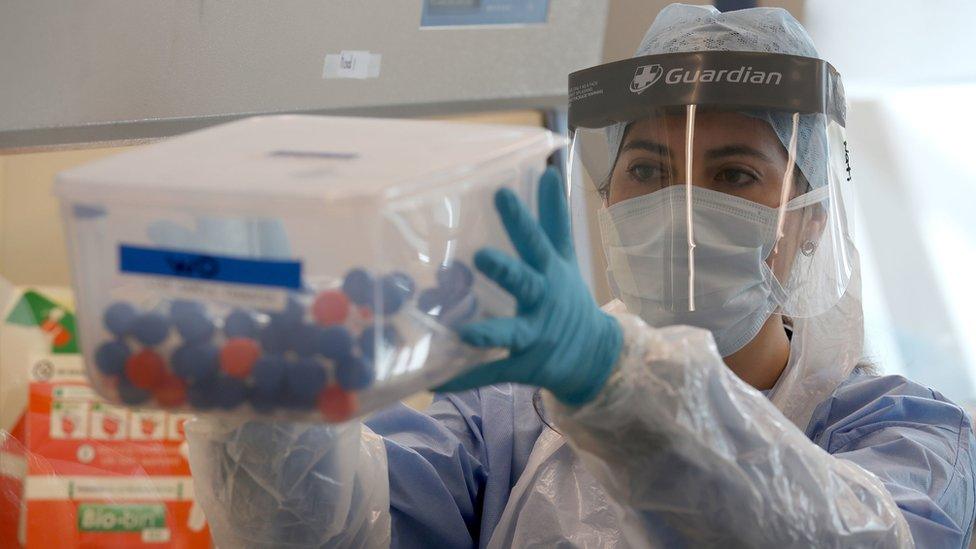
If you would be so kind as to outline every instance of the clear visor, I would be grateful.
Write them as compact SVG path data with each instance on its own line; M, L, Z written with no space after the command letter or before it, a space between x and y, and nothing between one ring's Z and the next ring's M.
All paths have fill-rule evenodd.
M852 248L845 190L849 177L844 129L834 118L814 113L688 105L650 108L632 121L574 130L571 154L571 185L598 189L605 203L599 214L611 288L633 313L667 323L708 324L704 317L741 321L748 314L766 319L771 313L803 318L818 315L836 304L847 288L852 274Z

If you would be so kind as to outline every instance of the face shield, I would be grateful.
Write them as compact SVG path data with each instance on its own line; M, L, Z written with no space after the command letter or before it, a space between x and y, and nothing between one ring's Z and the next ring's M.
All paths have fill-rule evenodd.
M771 314L778 314L795 319L817 316L837 304L851 282L854 254L847 211L849 175L844 127L845 111L841 78L829 63L813 58L779 54L723 51L648 55L571 73L569 119L573 139L570 157L570 185L596 187L605 201L599 215L611 291L635 314L654 326L685 324L711 329L722 356L733 354L753 338Z

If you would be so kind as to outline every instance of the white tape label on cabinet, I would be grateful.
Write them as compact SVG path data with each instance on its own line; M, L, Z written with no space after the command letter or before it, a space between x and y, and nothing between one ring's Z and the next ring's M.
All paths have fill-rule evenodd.
M327 79L342 78L360 79L377 78L380 72L381 55L362 50L344 50L337 54L326 54L323 70L323 78Z

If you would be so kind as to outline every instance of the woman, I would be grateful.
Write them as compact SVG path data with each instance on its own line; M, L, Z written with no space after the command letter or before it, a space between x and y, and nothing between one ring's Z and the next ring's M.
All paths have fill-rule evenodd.
M576 265L561 181L553 171L543 176L539 190L539 220L534 220L512 193L499 192L495 204L520 258L484 249L474 259L479 270L517 298L517 315L463 326L459 334L469 345L509 348L510 358L482 366L448 383L425 414L398 405L371 417L367 430L252 423L235 430L199 424L192 428L191 449L198 493L219 544L276 545L520 546L967 546L975 508L972 428L966 413L940 395L901 377L873 375L857 365L862 335L857 256L849 237L843 194L849 173L843 141L843 93L836 73L821 61L801 26L783 10L755 9L721 14L715 8L674 5L663 10L648 32L634 60L583 71L571 77L570 124L577 128L574 152L605 196L601 222L615 302L601 309L593 302Z

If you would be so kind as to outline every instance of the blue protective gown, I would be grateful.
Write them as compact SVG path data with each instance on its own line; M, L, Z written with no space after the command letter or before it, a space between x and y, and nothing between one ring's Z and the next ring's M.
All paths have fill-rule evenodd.
M507 503L510 492L524 470L535 442L545 426L533 405L534 388L514 385L497 385L463 393L438 396L425 414L400 404L376 414L366 424L385 438L389 468L393 547L485 547ZM974 481L974 437L969 415L938 393L898 376L872 376L855 372L816 410L805 432L809 439L834 456L853 462L880 478L905 516L917 547L966 547L969 541L976 505Z

